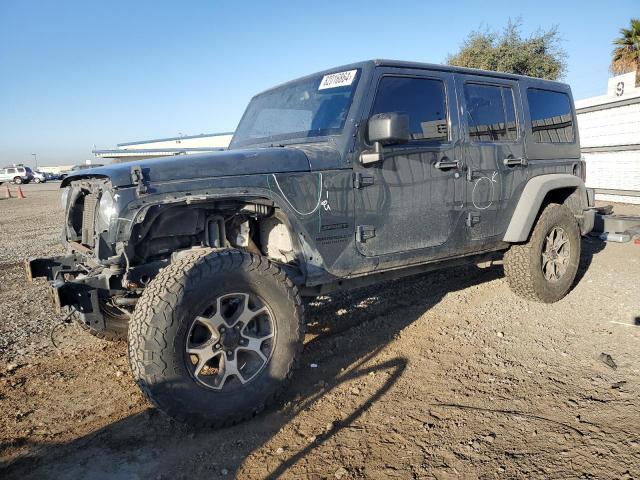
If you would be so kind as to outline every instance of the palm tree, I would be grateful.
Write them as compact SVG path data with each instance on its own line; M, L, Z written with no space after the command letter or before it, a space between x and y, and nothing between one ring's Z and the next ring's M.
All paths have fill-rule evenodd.
M627 73L636 70L636 85L640 76L640 19L631 19L630 24L630 28L620 28L620 37L616 38L613 43L615 47L612 53L611 71L615 74Z

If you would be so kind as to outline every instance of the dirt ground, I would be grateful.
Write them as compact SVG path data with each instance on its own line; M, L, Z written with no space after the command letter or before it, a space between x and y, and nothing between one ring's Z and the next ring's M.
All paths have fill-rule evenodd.
M25 187L26 200L0 200L0 476L5 479L70 478L104 479L245 478L437 478L640 478L640 245L604 243L595 238L584 238L582 265L574 291L557 304L543 305L522 300L509 291L500 265L487 268L466 267L424 275L350 293L319 298L308 305L308 332L301 366L283 401L251 421L221 430L195 430L176 423L156 411L142 397L130 377L125 344L99 341L73 325L59 325L60 320L49 305L45 282L28 285L23 281L23 257L57 253L61 218L55 184ZM616 207L616 213L640 213L640 207Z

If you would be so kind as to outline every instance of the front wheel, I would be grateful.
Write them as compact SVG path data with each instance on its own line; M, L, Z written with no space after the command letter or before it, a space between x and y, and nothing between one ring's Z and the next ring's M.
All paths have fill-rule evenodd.
M232 424L255 415L274 399L288 381L301 351L304 327L302 305L298 291L281 268L263 257L236 250L202 252L185 256L161 271L145 290L136 307L129 325L129 358L135 380L149 400L161 410L180 421L217 426Z
M504 256L504 268L506 277L512 290L519 295L525 298L545 303L553 303L564 297L570 289L577 273L580 257L581 243L579 226L571 210L564 205L550 204L544 208L537 221L528 242L511 246Z
M35 178L34 181L34 183L38 184L42 182L41 181L39 178Z
M13 180L14 183L18 185L22 184L23 182L22 178L20 177L15 177Z

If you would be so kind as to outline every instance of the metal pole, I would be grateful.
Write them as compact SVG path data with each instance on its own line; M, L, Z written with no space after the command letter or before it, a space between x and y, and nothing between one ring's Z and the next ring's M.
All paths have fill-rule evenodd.
M31 154L34 158L35 166L35 170L39 169L38 168L37 158L37 154L33 153Z

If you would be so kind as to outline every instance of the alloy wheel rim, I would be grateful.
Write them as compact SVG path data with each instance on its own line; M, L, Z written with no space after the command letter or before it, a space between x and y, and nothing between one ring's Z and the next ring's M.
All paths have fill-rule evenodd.
M543 244L542 253L542 271L547 281L552 282L557 282L563 277L568 269L571 251L571 247L568 235L562 227L554 227L547 235Z
M240 388L255 379L270 361L274 349L276 334L274 316L266 304L256 296L245 293L228 293L215 298L215 302L194 318L187 336L185 350L187 365L193 378L200 384L208 388L220 391L229 391Z

